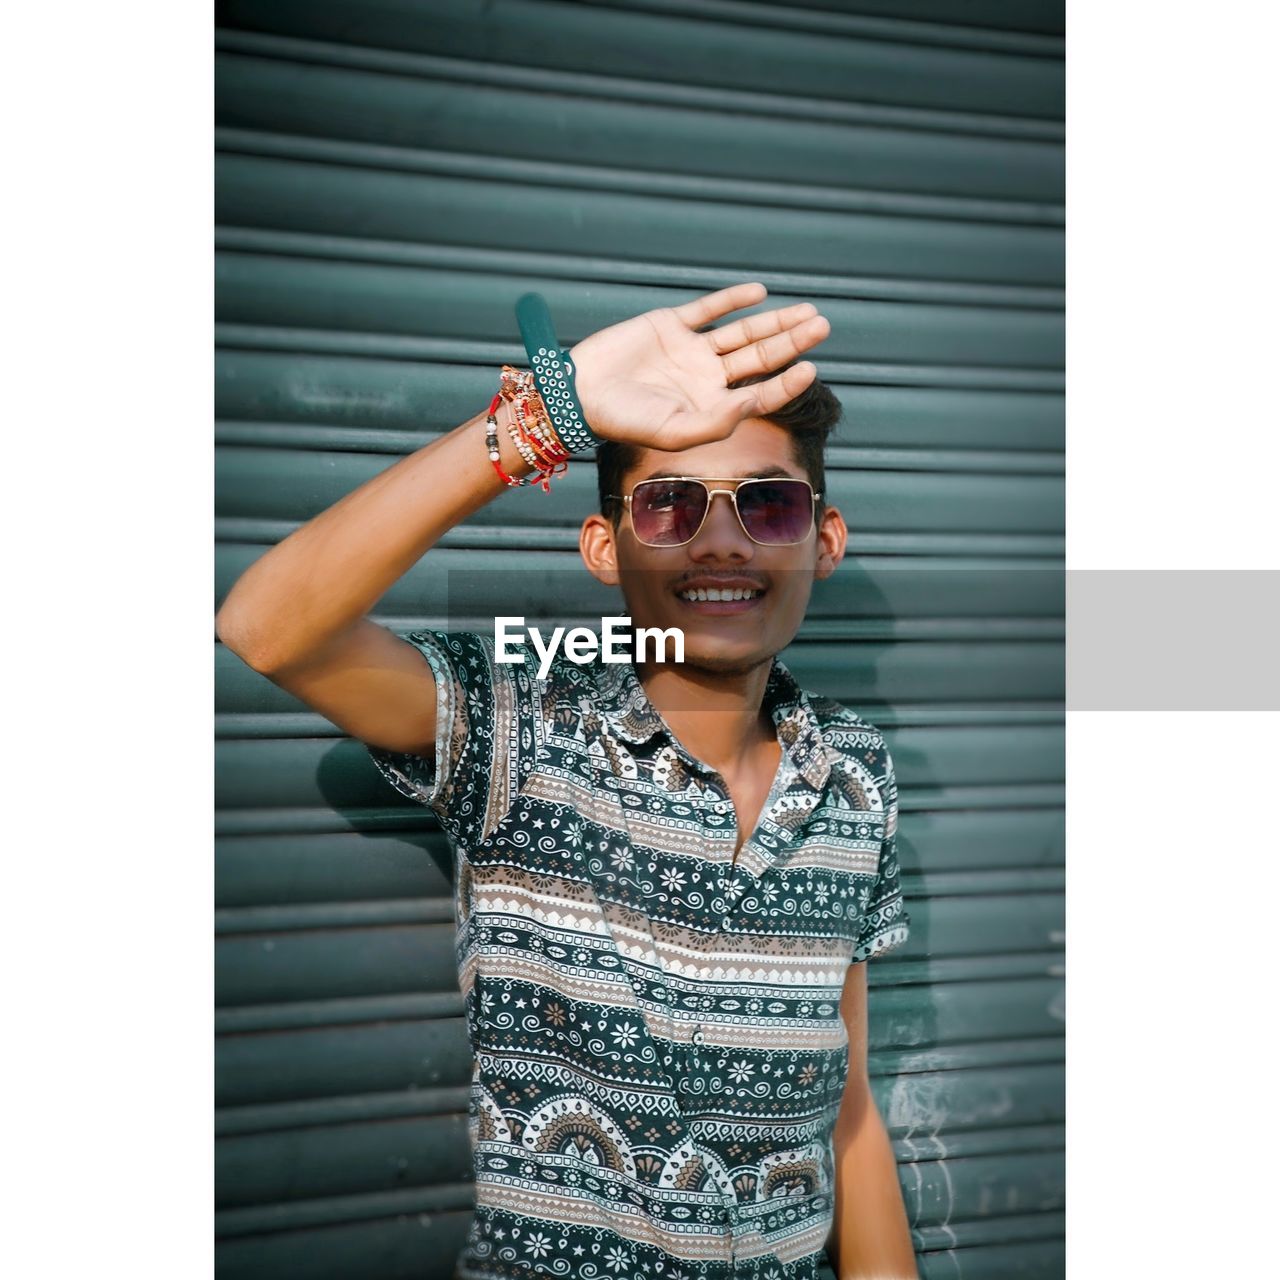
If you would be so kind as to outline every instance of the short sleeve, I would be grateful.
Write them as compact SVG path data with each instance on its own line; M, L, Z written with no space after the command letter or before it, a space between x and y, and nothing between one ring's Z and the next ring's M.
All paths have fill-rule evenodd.
M852 964L896 948L909 938L910 917L905 909L900 883L900 869L897 853L898 798L895 772L891 756L886 746L883 750L884 775L882 781L885 822L876 878L863 911L859 932L851 958Z
M532 763L535 741L532 686L523 666L495 663L492 642L480 635L422 630L404 636L428 662L436 682L437 709L434 759L418 754L392 751L365 744L380 773L401 793L431 808L454 840L470 848L484 840L507 813Z

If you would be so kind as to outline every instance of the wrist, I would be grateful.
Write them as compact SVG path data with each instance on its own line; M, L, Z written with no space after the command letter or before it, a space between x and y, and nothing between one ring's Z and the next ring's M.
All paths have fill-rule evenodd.
M501 468L513 478L523 478L532 474L534 469L518 450L512 438L515 425L514 405L502 399L496 410L498 429L497 434Z

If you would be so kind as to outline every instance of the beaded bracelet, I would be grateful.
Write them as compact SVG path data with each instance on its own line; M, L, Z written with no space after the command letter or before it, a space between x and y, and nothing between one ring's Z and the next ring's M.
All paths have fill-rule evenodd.
M509 488L536 482L548 494L551 478L566 471L570 455L554 431L531 373L503 365L499 390L491 402L486 421L486 447L491 463L502 480ZM537 473L537 477L513 478L501 467L496 415L498 404L505 399L513 410L507 422L508 431L520 456Z
M488 458L498 475L508 487L517 487L531 482L528 477L516 478L512 477L502 468L496 414L503 396L499 393L492 398L486 417L486 432L485 441Z
M535 471L541 470L540 459L531 446L527 431L521 429L517 422L519 411L513 402L512 413L508 418L507 425L508 433L517 451L531 469Z
M536 391L531 395L516 398L513 402L515 425L513 429L527 446L546 464L561 471L566 468L571 455L558 438L552 428L541 400Z

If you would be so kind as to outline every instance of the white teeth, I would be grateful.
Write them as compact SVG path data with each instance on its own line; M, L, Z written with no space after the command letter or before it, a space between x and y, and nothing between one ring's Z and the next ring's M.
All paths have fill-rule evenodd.
M708 602L725 602L756 598L762 593L755 589L733 588L718 589L714 588L696 588L682 591L678 593L682 599L687 601Z

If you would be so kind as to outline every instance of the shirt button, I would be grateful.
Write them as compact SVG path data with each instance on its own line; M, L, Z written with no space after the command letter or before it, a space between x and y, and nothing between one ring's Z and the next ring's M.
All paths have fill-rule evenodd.
M698 1045L702 1045L704 1041L703 1031L699 1025L694 1031L692 1035L692 1043Z

